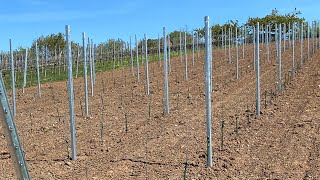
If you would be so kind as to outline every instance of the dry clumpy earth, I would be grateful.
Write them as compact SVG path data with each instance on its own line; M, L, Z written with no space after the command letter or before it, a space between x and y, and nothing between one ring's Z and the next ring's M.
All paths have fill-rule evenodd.
M213 50L213 79L212 106L213 168L206 168L206 140L204 54L195 55L194 67L190 54L188 58L188 80L185 80L185 63L178 58L172 58L169 77L170 115L164 114L163 95L164 95L163 70L162 63L154 62L149 64L150 88L150 97L145 94L145 67L141 66L140 82L137 82L136 67L133 78L129 68L118 69L114 71L97 73L93 96L89 93L89 117L84 114L84 89L82 76L74 80L76 133L77 143L77 161L68 159L71 154L67 82L55 82L41 85L42 97L37 97L37 87L28 87L23 95L21 90L17 90L17 114L15 121L26 155L30 176L34 179L183 179L185 168L187 179L320 179L320 110L320 55L317 51L308 59L304 48L303 67L299 67L300 51L296 51L296 60L294 80L290 75L292 51L288 46L282 56L283 68L283 92L281 96L277 95L278 84L276 54L273 44L269 61L262 45L261 58L261 114L258 119L255 115L255 74L253 68L253 46L246 46L244 57L241 50L239 54L239 80L235 80L235 63L236 57L232 55L232 63L228 64L226 55L223 49ZM0 133L0 179L16 179L6 142L2 129ZM224 134L222 145L222 130ZM234 48L231 53L235 55Z

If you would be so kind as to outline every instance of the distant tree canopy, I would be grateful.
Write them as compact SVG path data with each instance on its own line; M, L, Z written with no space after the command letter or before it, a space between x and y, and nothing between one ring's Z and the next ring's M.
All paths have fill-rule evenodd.
M248 26L255 26L259 21L259 24L265 26L271 24L269 25L280 24L287 24L285 25L296 23L300 23L304 21L304 18L300 18L297 16L301 15L301 11L297 11L296 9L292 12L287 14L281 15L277 9L273 9L271 13L271 14L264 16L266 17L260 18L249 18L246 24Z
M98 47L99 48L104 48L102 49L109 51L107 52L119 51L121 49L126 47L126 42L124 40L120 39L110 39L105 42L101 43Z
M246 30L251 31L252 27L256 26L257 22L259 22L261 26L271 25L280 24L285 24L287 25L295 23L299 23L304 22L304 18L300 18L299 15L302 15L301 11L299 11L295 9L293 12L282 15L277 9L273 9L271 13L272 14L266 15L267 16L261 18L257 17L255 18L249 17L249 19L243 24L246 26ZM232 32L231 32L234 37L235 33L235 29L237 26L238 30L239 33L243 28L239 26L239 24L238 20L230 20L224 24L220 25L221 24L215 24L211 26L211 28L213 35L220 35L222 34L222 30L227 32L228 35L228 30L231 26L232 30ZM194 30L195 31L199 33L199 37L202 38L205 36L204 28L199 28Z
M175 46L179 45L180 43L180 32L181 34L181 40L183 45L184 41L184 36L185 31L174 31L170 33L169 34L170 38L170 42ZM188 32L186 32L186 37L188 42L190 42L192 39L192 34L191 34Z
M246 27L246 31L250 32L257 22L259 22L261 26L280 24L285 24L287 25L295 23L300 23L305 21L305 19L299 17L302 13L296 9L292 12L285 14L280 14L277 9L273 9L272 12L264 17L249 17L247 21L241 26L237 20L229 20L223 24L212 24L211 29L214 38L221 36L223 32L228 34L230 29L231 34L234 38L235 34L236 27L240 34L244 26ZM60 33L56 34L51 34L47 36L42 36L38 38L33 41L30 49L29 54L34 55L35 45L36 41L38 44L39 52L40 56L45 54L44 52L49 52L53 53L60 50L60 53L64 53L65 45L66 43L64 34ZM129 43L121 39L110 39L97 45L98 49L105 52L106 51L110 53L114 51L117 52L124 49L129 48ZM176 30L168 34L170 37L170 42L172 46L179 46L180 38L180 32L182 39L182 43L184 43L184 35L185 31ZM204 28L202 27L186 33L187 39L187 43L190 44L192 40L192 33L197 33L200 39L205 36ZM158 38L154 39L148 39L147 43L148 45L148 49L157 49L158 45ZM20 47L13 52L18 53L24 53L25 49ZM79 44L71 42L73 50L79 47ZM143 39L140 39L138 42L139 50L143 42ZM132 45L132 49L135 49L135 42L133 38ZM160 36L161 46L163 45L163 37ZM0 53L7 56L6 52ZM80 46L82 46L81 42Z
M57 33L59 34L52 34L45 37L46 36L42 36L37 39L33 41L31 49L35 49L35 45L37 41L38 47L43 47L47 46L48 49L52 51L54 51L55 48L64 48L66 43L65 42L64 35L61 33Z

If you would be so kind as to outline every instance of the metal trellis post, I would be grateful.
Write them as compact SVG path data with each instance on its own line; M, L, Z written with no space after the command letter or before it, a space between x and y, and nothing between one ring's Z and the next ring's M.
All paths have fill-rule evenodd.
M14 121L9 105L7 97L6 89L3 80L2 75L0 75L0 101L1 99L0 106L0 119L2 126L3 131L4 129L6 139L7 139L8 148L13 161L14 166L16 173L17 179L22 180L29 180L30 178L28 171L27 165L25 159L25 154L23 149L20 143L18 134ZM4 173L6 172L1 172Z

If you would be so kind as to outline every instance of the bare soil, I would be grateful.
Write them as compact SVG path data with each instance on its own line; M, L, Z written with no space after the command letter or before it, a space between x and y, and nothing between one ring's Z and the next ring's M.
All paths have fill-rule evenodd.
M140 82L137 82L136 71L133 77L128 68L97 74L93 97L89 90L89 109L90 115L86 117L84 111L84 88L82 76L74 80L76 134L77 132L77 161L72 161L69 157L71 152L67 82L55 82L41 85L42 97L37 98L37 87L27 88L25 94L18 90L17 95L17 114L15 121L25 151L30 174L33 179L183 179L185 168L187 179L320 179L320 110L320 55L318 51L307 60L306 48L304 48L303 68L299 68L300 51L295 52L296 62L294 80L289 75L293 52L288 47L282 56L284 89L281 96L277 95L278 79L275 45L272 44L270 59L267 61L265 44L261 48L261 117L255 117L255 73L253 69L253 46L247 46L244 60L242 56L242 48L239 48L239 80L235 80L235 48L232 48L232 63L228 64L224 49L214 49L213 54L212 129L213 143L213 158L214 164L212 168L206 167L206 134L204 57L203 53L195 54L195 65L192 65L191 55L188 56L188 81L185 80L185 68L184 57L181 64L179 58L171 58L171 72L169 76L170 115L164 114L163 97L164 99L163 63L155 62L149 64L150 88L151 95L146 97L145 86L145 73L144 66L141 67ZM0 179L16 179L3 131L0 131ZM224 142L221 146L222 120L224 123ZM236 120L238 116L238 129L236 129Z

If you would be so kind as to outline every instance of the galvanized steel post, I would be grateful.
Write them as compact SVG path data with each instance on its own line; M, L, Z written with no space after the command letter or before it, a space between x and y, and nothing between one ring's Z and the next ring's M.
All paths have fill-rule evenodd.
M302 68L303 62L303 25L304 25L302 21L300 28L300 33L301 31L300 36L300 68Z
M291 40L291 24L289 21L288 30L288 37L289 47L291 48L292 47Z
M282 57L281 42L282 38L281 35L282 35L281 31L282 33L281 28L281 22L279 25L279 43L277 44L277 48L279 52L278 61L278 94L281 95L282 95L282 62L281 55Z
M286 49L286 24L284 23L283 31L284 33L283 32L284 37L283 35L284 39L283 37L284 41L284 46L283 44L284 48L284 53Z
M95 58L96 44L94 44L92 40L91 38L92 50L92 63L93 77L93 83L95 86L96 82L96 77L95 62Z
M224 37L224 43L225 47L224 45L225 56L227 56L227 49L226 51L227 43L227 31L226 33L227 30L225 25L225 27L224 34L225 32Z
M238 59L238 54L239 56L238 51L238 27L236 27L236 32L235 30L236 36L236 80L240 79L239 78L239 74L238 71L239 73L238 68L239 70L238 64L239 66Z
M188 78L188 68L187 53L187 49L186 42L187 44L186 38L187 40L186 32L185 30L184 35L184 47L185 61L185 79L187 82Z
M315 39L316 43L315 44L315 48L318 49L318 24L320 24L316 22L318 21L314 21L314 27Z
M270 54L269 39L269 35L270 31L269 33L270 25L268 25L267 27L266 25L266 30L267 36L266 37L267 51L267 61L270 62Z
M161 53L161 46L159 34L158 35L158 59L159 65L161 65L160 61Z
M314 54L315 50L315 22L312 22L311 32L312 34L312 56Z
M12 87L11 86L12 90L12 100L13 112L13 116L16 116L16 106L15 91L15 72L13 53L12 47L12 43L11 39L9 40L10 46L10 54L11 70L11 81L12 85L11 83Z
M231 46L231 31L229 26L229 38L228 51L228 63L231 64L231 48L230 50Z
M199 60L199 34L197 30L197 38L196 36L197 40L197 60Z
M164 43L163 41L164 47L164 75L165 81L164 79L165 87L165 108L166 114L169 114L169 90L168 77L168 73L167 56L167 49L166 44L167 46L166 37L166 31L164 26L163 28L163 39Z
M28 54L28 48L26 48L25 52L24 67L24 72L23 87L23 94L25 91L26 84L27 74L27 68Z
M192 66L194 66L194 32L192 32Z
M307 52L308 56L308 61L310 57L309 52L310 54L310 26L308 21L307 23L307 47L308 45L307 49L308 53Z
M253 29L253 47L254 51L252 52L254 53L253 60L253 69L256 70L256 59L255 61L256 55L256 30L254 26Z
M135 34L135 38L136 52L136 56L137 70L137 81L140 82L140 71L139 62L138 49L139 49L137 40L137 36Z
M209 51L210 57L209 55L210 61L209 59L210 65L209 64L210 75L209 73L210 77L209 77L210 79L210 91L211 93L213 89L212 86L213 82L212 84L212 69L213 71L212 64L212 28L209 28L209 48L210 46Z
M69 104L70 122L71 139L72 155L72 160L76 160L76 133L74 117L74 102L73 83L72 62L71 48L70 31L70 26L68 25L66 25L66 48L68 67L68 86L69 100Z
M77 56L76 61L76 79L78 76L79 62L80 50L80 46L78 42Z
M130 54L131 68L131 72L132 76L134 76L133 69L133 58L132 45L132 40L130 35L130 44L129 49L130 47Z
M279 35L278 26L279 25L275 24L275 35L276 47L278 47L279 43ZM280 57L279 56L279 50L280 49L276 48L276 58ZM280 47L281 49L281 45L280 43Z
M180 47L180 64L182 64L182 41L181 30L179 34L180 39L179 43Z
M244 31L245 33L245 26L243 26L242 37L242 59L246 58L245 57L245 44L244 43L245 35Z
M148 35L144 34L145 42L145 50L144 48L145 52L145 56L146 66L145 64L146 72L146 87L147 85L146 92L146 93L149 97L150 93L149 79L148 64L148 55L147 40L147 36Z
M224 31L223 27L221 28L222 32L221 39L221 43L222 47L220 48L224 48Z
M206 116L207 136L207 165L208 167L212 167L212 147L211 128L211 82L211 78L210 80L211 75L210 66L210 62L212 54L210 54L210 44L209 33L210 35L209 28L209 16L205 16L205 41L205 56L206 54L205 63L205 71L206 91Z
M259 117L260 115L260 64L259 47L259 22L257 22L256 33L256 55L255 59L256 63L255 62L256 76L256 116Z
M87 74L87 63L86 46L86 39L84 31L82 34L83 46L83 51L84 67L84 85L85 101L85 108L86 116L90 115L89 114L88 103L88 91Z
M292 29L292 63L291 74L291 78L294 79L294 75L295 67L294 69L295 61L295 25L293 22Z
M39 57L38 48L37 41L35 46L36 50L36 68L37 74L38 88L38 96L41 97L41 92L40 83L40 79L39 64Z
M90 38L88 38L88 47L89 57L90 73L90 80L91 92L91 96L95 95L94 94L93 85L93 69L92 54L92 45L90 41Z
M7 140L8 147L14 166L16 173L16 175L17 179L28 180L30 179L27 166L25 159L25 154L20 142L17 130L14 121L14 117L13 117L11 112L10 107L8 100L5 86L3 80L1 73L0 76L0 101L1 99L0 106L0 122L2 125L2 129L4 130L5 136ZM1 172L4 173L6 172Z
M168 72L170 75L171 71L171 47L170 34L168 34L168 50L167 54L168 64L169 72Z

